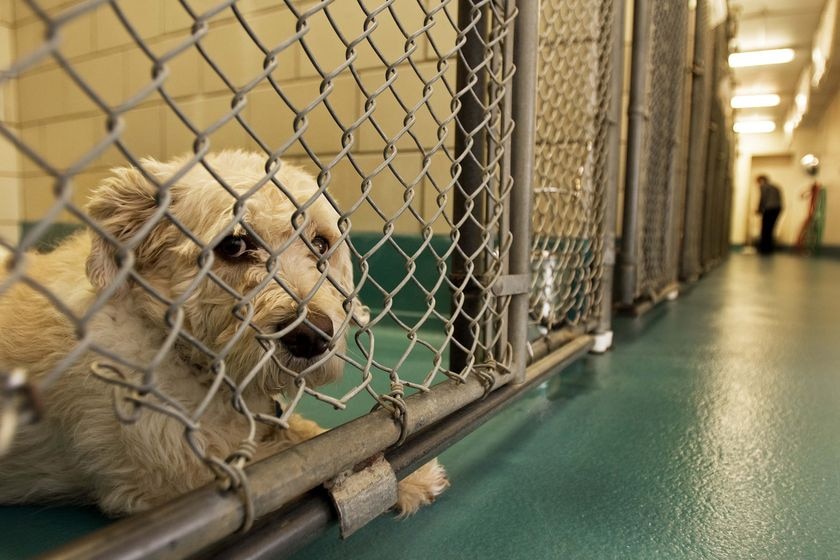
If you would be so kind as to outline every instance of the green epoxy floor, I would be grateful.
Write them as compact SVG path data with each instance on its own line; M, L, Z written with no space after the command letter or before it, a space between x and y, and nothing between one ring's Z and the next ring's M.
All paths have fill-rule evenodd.
M840 550L840 262L780 256L770 260L736 255L678 300L658 308L641 320L619 320L615 350L604 356L587 359L496 418L442 455L454 485L437 503L406 522L382 517L346 541L339 542L336 529L297 553L297 560L364 559L603 559L614 558L663 559L839 559Z
M383 516L343 543L334 529L296 554L297 560L366 559L633 559L840 559L840 278L840 261L734 256L676 301L659 307L641 320L620 319L616 326L616 349L604 356L588 358L535 391L442 455L453 485L437 503L406 522ZM0 558L19 558L42 551L105 522L95 511L66 508L0 508ZM319 409L309 413L324 422Z

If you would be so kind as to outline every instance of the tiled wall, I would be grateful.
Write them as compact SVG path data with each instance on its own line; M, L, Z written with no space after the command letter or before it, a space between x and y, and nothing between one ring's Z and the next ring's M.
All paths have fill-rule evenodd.
M21 208L20 161L17 151L7 142L0 139L0 238L13 243L17 242L19 234L19 225L21 217ZM8 67L12 60L14 52L14 16L12 6L9 2L0 2L0 68ZM17 122L17 113L16 92L14 87L0 88L0 120L11 125Z
M450 96L439 78L425 103L424 81L432 81L439 71L434 47L451 54L455 40L455 7L434 15L431 30L414 38L410 60L396 64L405 53L406 38L388 9L367 19L357 2L344 0L330 4L330 16L350 44L374 25L369 41L376 44L385 63L365 39L355 46L353 69L341 69L347 49L321 10L306 18L302 41L294 41L276 56L277 69L271 74L289 102L306 115L306 129L287 147L285 158L316 172L329 167L329 191L345 209L355 205L365 190L388 219L396 214L409 198L412 209L425 220L451 201L451 193L441 198L434 184L444 189L449 185L451 161L441 151L425 159L422 150L438 143L438 126L431 113L440 119L451 116ZM74 82L52 57L47 58L2 91L13 110L2 116L31 148L58 170L74 166L108 137L106 114ZM62 26L59 36L60 54L112 110L141 94L151 81L153 65L107 3ZM193 46L168 61L164 89L174 104L202 131L230 112L233 95L226 83ZM195 135L157 91L152 91L123 115L125 126L121 136L124 147L138 157L168 158L191 151ZM44 170L0 139L0 175L3 181L1 227L39 220L55 202L55 182ZM265 57L229 8L212 17L200 45L234 87L241 88L261 72ZM135 31L158 57L188 40L193 20L179 3L171 0L123 0L119 4ZM265 79L247 94L247 104L239 115L271 149L282 148L294 134L295 114ZM45 41L45 26L22 0L3 0L0 18L0 63L35 52ZM277 8L278 0L241 0L236 5L254 35L270 49L294 35L298 20L287 7ZM91 188L127 158L113 145L92 159L73 179L72 201L83 205ZM233 119L210 135L211 148L259 148ZM365 201L351 217L356 231L382 231L386 221ZM399 6L399 23L409 35L424 27L424 13L414 1ZM85 3L79 0L38 0L52 17ZM406 211L394 224L398 233L419 234L423 223ZM449 56L444 78L455 91L455 53ZM444 145L453 145L455 125L450 122L440 134ZM190 3L198 13L218 4L219 0L195 0ZM305 13L319 2L294 0L295 8ZM406 113L396 96L416 114L403 133ZM433 223L436 234L450 231L442 217ZM22 195L13 212L5 204L15 198L4 189ZM338 155L344 142L350 142L352 159ZM329 77L325 81L309 59L314 58ZM370 109L376 125L361 118ZM353 129L352 138L343 138L343 128ZM73 222L73 217L64 212L61 222ZM365 102L369 97L377 98L374 108ZM374 174L370 183L364 182L364 174ZM307 148L319 161L320 167L307 154ZM408 192L402 183L417 185ZM394 146L386 157L386 144ZM428 0L427 7L440 3Z

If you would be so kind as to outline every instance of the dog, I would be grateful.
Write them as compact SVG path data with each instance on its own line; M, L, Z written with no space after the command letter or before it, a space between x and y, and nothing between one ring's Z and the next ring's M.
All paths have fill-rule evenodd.
M292 389L296 377L311 386L332 382L341 375L350 321L361 316L361 306L354 297L350 251L338 227L339 215L317 189L315 180L301 169L279 161L269 173L287 192L266 178L266 158L252 152L226 151L206 156L205 162L224 182L220 182L202 165L189 166L186 156L167 162L144 159L140 168L118 168L93 191L86 212L106 234L87 230L74 236L49 253L27 255L26 275L58 298L67 309L57 309L44 294L18 280L0 298L0 369L23 368L36 384L59 366L62 370L42 396L45 417L19 429L9 451L0 460L0 504L56 502L95 503L106 514L119 516L147 510L215 479L209 464L239 453L252 424L232 403L235 389L241 392L238 403L253 416L276 417L276 396ZM449 485L443 467L434 459L400 482L397 510L403 517L434 500ZM251 438L257 444L252 459L257 460L324 432L317 424L296 414L289 416L287 428L258 422ZM203 406L196 428L186 438L184 420ZM88 346L79 356L70 356L81 340ZM0 274L6 275L11 256L6 255ZM133 405L139 400L157 407ZM181 335L171 337L175 324Z

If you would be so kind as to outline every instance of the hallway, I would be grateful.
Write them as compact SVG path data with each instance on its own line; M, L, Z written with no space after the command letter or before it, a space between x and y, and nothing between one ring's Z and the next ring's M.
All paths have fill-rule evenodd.
M735 255L677 301L659 307L641 320L618 319L616 349L605 356L588 358L537 390L442 455L454 485L436 504L405 523L383 516L345 542L338 541L336 528L298 553L297 559L366 558L376 559L483 558L641 558L840 558L840 297L840 260L800 259L786 254L767 260L754 256Z

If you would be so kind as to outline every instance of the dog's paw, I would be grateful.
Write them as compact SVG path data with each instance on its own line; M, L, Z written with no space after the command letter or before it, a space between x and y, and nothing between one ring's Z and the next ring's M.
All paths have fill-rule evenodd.
M445 469L436 458L421 467L401 481L399 483L398 501L394 508L400 518L404 518L414 514L423 506L430 504L449 487L450 483L447 477Z

